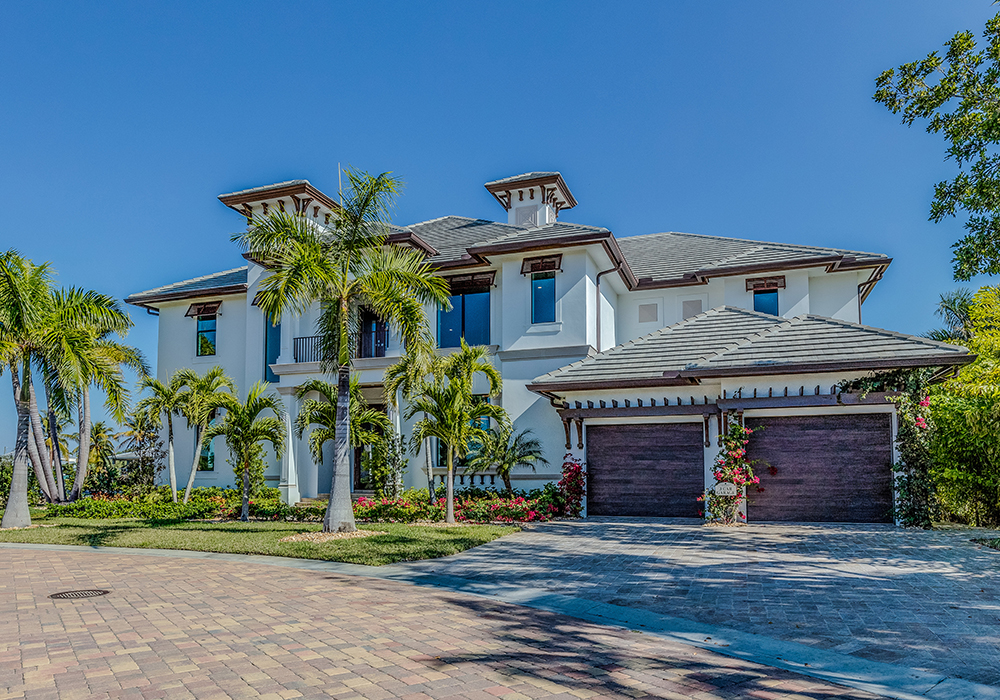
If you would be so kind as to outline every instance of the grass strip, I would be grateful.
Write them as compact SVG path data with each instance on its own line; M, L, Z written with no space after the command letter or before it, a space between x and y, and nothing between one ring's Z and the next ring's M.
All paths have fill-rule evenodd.
M322 530L319 523L269 522L212 522L121 519L115 520L90 520L70 518L39 518L35 522L42 527L0 530L0 542L167 549L280 556L379 566L400 561L431 559L458 553L519 530L515 527L490 525L465 525L457 527L436 527L391 523L359 523L359 529L379 530L387 533L364 538L333 540L326 542L279 542L282 538L298 533Z

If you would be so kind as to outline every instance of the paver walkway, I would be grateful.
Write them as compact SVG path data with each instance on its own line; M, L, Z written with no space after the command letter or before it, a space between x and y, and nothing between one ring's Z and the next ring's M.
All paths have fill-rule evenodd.
M868 694L680 644L513 605L400 583L262 565L102 552L0 549L0 698L73 700L77 698L270 698L458 699L489 700L634 698L804 700L823 698L875 698ZM90 588L111 589L108 596L75 600L51 600L50 593Z
M878 661L936 672L989 685L1000 685L1000 553L971 543L969 531L917 531L877 525L753 525L743 528L707 528L691 520L611 518L547 523L446 559L405 564L408 569L484 581L496 580L732 628Z

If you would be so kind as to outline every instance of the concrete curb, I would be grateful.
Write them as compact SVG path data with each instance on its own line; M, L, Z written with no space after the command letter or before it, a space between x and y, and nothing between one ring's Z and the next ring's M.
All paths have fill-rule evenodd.
M651 612L557 594L543 589L485 582L413 571L399 564L376 567L335 562L257 555L245 555L177 550L12 543L0 543L0 548L53 551L67 551L180 558L207 559L235 563L266 565L392 581L436 588L569 616L597 624L617 626L764 665L788 670L807 676L899 700L959 700L1000 698L1000 688L892 664L876 662L795 643Z

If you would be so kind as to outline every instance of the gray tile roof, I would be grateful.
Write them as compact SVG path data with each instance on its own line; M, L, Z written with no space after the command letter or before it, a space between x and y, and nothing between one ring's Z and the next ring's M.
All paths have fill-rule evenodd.
M248 275L248 266L236 268L166 285L131 295L124 300L131 304L142 304L152 302L203 296L209 295L213 292L227 290L231 293L241 286L246 290Z
M501 236L484 242L474 247L491 247L511 244L524 245L532 244L551 239L556 239L584 234L610 234L609 230L602 227L589 226L557 221L553 223L531 228L513 230Z
M508 177L484 183L486 187L502 184L508 184L548 177L553 177L562 175L557 171L536 171Z
M618 244L637 279L651 278L656 282L679 280L692 275L708 275L728 269L753 266L781 268L807 260L822 257L852 258L862 263L890 262L886 255L834 248L754 241L686 233L666 232L617 238Z
M460 260L467 254L467 249L501 237L526 230L521 227L480 219L456 216L446 216L405 227L437 250L440 254L430 259L431 263L438 264Z
M537 390L568 390L621 383L660 385L687 378L735 375L773 374L912 366L937 366L963 363L972 358L965 348L842 321L810 315L786 319L724 305L536 378L531 386Z

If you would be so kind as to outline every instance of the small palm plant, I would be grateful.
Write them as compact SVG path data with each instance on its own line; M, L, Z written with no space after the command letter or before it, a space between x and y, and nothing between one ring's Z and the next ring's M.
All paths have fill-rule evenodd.
M182 399L180 410L187 420L189 427L194 427L196 434L196 446L193 460L183 498L183 503L188 503L200 461L204 442L204 433L213 417L216 410L224 406L223 392L233 394L236 390L235 382L226 375L222 367L216 366L207 371L203 376L190 369L183 369L178 372L178 382L188 390L181 395Z
M533 472L537 464L549 464L543 455L540 441L532 436L530 428L515 434L512 426L507 425L489 430L470 460L466 472L473 473L485 471L493 468L503 481L506 491L511 494L512 490L510 478L512 470L516 467L531 467Z
M447 470L446 487L446 522L454 524L454 459L456 454L466 455L473 444L483 442L488 436L487 429L483 427L483 421L491 419L505 427L508 422L507 414L502 407L488 403L471 391L476 374L482 374L489 382L489 397L499 395L501 387L501 375L490 362L487 348L483 346L467 346L463 339L460 351L436 360L440 367L421 382L419 389L415 391L406 414L407 420L420 412L425 416L414 425L411 437L412 448L415 452L426 438L437 438L445 448Z
M242 477L242 500L241 521L249 522L250 474L252 464L259 454L260 443L269 441L279 459L283 453L285 434L283 405L276 395L266 393L269 387L267 383L257 382L251 388L245 401L241 402L233 396L223 393L219 394L225 413L224 417L204 430L204 440L211 440L217 437L224 437L234 463L239 467ZM269 410L274 416L261 416Z
M310 453L315 463L320 464L323 458L322 450L325 443L335 439L336 415L338 396L338 386L319 380L310 380L299 386L295 393L296 399L304 400L295 419L296 434L300 439L309 427L315 425L309 436ZM350 386L350 444L354 447L376 443L382 434L392 428L388 418L383 412L370 408L363 396L357 378L352 376ZM318 395L319 399L305 397L314 393Z
M154 422L157 427L161 427L165 418L167 429L167 447L168 475L173 502L177 503L177 480L175 467L173 417L180 414L184 404L185 378L180 372L176 372L169 381L165 383L153 377L146 377L141 384L141 390L150 392L150 395L139 401L136 410L145 412Z

